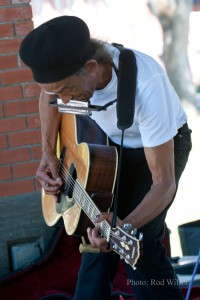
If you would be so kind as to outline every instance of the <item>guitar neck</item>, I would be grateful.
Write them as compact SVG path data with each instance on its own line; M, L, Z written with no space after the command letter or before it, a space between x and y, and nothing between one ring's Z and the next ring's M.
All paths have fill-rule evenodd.
M80 205L82 209L94 225L95 225L94 220L96 217L96 216L100 214L100 210L98 208L95 204L90 197L82 187L76 179L75 185L74 183L73 197L76 202ZM109 241L109 239L111 227L107 221L105 220L99 223L98 223L100 231L103 235L106 240Z

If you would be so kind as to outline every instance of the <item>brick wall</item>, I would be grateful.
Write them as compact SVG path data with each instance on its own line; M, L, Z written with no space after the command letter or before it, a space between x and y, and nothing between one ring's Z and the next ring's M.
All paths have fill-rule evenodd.
M18 53L19 46L24 36L33 29L32 12L30 4L30 0L0 0L0 197L16 195L35 192L38 188L35 175L41 155L40 138L40 124L38 110L38 103L39 89L36 83L34 83L30 70L26 68L19 58Z

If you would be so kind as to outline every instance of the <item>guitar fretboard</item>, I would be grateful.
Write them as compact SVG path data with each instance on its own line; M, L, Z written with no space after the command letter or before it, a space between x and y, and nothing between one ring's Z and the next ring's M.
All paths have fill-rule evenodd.
M91 199L90 197L82 187L78 181L79 180L76 180L74 185L73 194L73 198L81 207L91 221L95 224L94 221L95 218L100 212L98 208L95 204ZM103 222L98 223L100 230L106 240L109 241L110 232L111 228L108 222L104 220Z

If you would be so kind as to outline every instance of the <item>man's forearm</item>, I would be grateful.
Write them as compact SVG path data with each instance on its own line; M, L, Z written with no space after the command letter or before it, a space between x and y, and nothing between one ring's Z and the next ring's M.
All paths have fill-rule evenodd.
M134 228L139 228L145 225L156 217L169 205L173 198L176 188L175 183L172 179L172 181L168 183L162 183L155 186L152 186L151 190L147 193L142 202L124 219L125 224L126 223L131 223Z
M61 117L57 109L58 108L53 108L49 106L49 101L53 99L52 98L51 96L42 91L40 96L39 103L39 108L41 124L42 142L42 151L45 152L54 152L55 154L56 148L58 131L59 129Z

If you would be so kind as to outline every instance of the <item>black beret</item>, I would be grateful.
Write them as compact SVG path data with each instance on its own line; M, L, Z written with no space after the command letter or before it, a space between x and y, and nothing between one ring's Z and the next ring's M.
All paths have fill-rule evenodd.
M61 80L68 76L70 76L81 68L91 56L93 52L90 40L90 33L88 27L84 21L77 17L73 16L61 16L50 20L42 24L29 33L24 39L20 45L19 54L22 60L32 71L35 81L39 83L49 83Z

